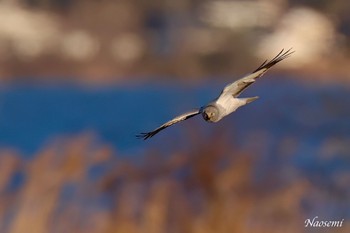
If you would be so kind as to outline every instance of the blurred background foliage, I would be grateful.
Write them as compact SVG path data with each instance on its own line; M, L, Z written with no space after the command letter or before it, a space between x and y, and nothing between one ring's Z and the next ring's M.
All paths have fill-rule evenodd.
M174 232L188 233L277 232L350 232L350 96L349 92L350 32L350 1L256 0L245 1L149 0L98 0L0 0L0 233L87 232L153 233ZM292 57L273 68L269 76L246 91L263 98L215 125L192 119L176 127L172 127L146 142L136 141L133 134L152 129L180 112L210 101L231 78L253 70L263 61L290 47L297 51ZM327 220L345 220L343 227L327 229L304 228L305 219L316 217Z
M342 171L335 172L333 182L319 180L317 174L298 171L291 161L292 154L286 148L293 148L293 141L284 141L282 148L286 151L274 156L277 163L264 164L258 150L251 153L239 149L225 138L222 134L200 143L195 138L191 139L192 149L185 152L171 152L166 158L161 154L152 152L147 154L137 162L121 157L110 145L102 144L96 145L96 139L91 135L87 134L77 137L59 140L42 149L31 161L23 159L13 151L1 151L1 172L0 189L1 193L0 206L0 220L1 232L21 233L26 232L40 233L53 232L175 232L348 232L350 228L347 220L349 216L348 189L350 173ZM313 215L331 219L346 219L343 228L323 229L304 228L304 220Z
M155 74L167 77L187 78L197 79L212 75L240 74L250 68L251 61L261 61L274 54L282 48L293 47L297 52L294 61L280 66L299 74L314 74L321 79L327 79L332 74L336 73L338 78L347 80L349 73L347 67L350 55L350 21L349 17L350 5L347 1L256 0L248 1L203 1L189 0L169 1L149 0L145 1L125 0L112 1L104 0L97 1L59 0L1 0L0 5L0 73L3 82L15 79L56 79L65 79L84 82L108 83L128 79L133 77L154 78Z

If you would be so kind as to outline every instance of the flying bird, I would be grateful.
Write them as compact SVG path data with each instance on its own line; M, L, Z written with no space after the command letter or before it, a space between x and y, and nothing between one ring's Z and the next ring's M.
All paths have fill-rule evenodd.
M283 60L289 57L293 52L291 48L285 52L283 48L274 58L269 61L265 60L258 68L251 73L238 80L227 85L216 99L204 106L194 110L190 111L178 116L171 120L165 123L159 127L152 131L144 133L140 133L137 137L145 140L152 137L158 133L166 128L175 124L193 117L197 115L201 114L205 121L213 123L220 121L224 117L230 114L235 111L240 107L250 103L258 99L258 96L245 98L238 98L241 93L252 84L259 78L264 74L273 66Z

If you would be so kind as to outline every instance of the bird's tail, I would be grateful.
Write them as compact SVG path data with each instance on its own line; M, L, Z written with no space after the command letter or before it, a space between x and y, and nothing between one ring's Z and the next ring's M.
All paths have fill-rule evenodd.
M251 103L252 102L259 98L260 97L256 96L255 97L241 98L244 102L245 100L245 104Z

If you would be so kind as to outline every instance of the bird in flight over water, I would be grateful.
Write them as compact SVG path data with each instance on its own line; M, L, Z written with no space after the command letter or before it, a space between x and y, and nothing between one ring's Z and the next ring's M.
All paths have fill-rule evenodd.
M260 77L267 72L267 70L276 64L283 60L287 58L293 53L292 49L286 50L285 52L283 48L271 61L266 60L255 70L251 73L238 80L227 85L216 99L204 106L200 108L190 111L178 116L162 125L154 130L146 133L140 133L137 137L145 140L152 137L164 129L179 122L186 120L195 116L201 114L205 121L213 123L220 121L224 117L230 114L235 111L240 107L252 102L259 98L258 96L245 98L238 98L239 95L248 87L256 81L256 79Z

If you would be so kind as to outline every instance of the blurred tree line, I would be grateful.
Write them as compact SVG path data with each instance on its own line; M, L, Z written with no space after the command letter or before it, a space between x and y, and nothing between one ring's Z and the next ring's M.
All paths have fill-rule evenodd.
M79 81L90 82L116 81L128 77L185 77L196 78L208 76L223 76L244 73L254 68L253 62L257 64L284 48L294 47L299 57L290 67L286 64L279 67L288 71L319 76L333 76L332 80L349 77L346 67L349 60L350 48L349 36L350 30L350 3L344 0L340 1L265 0L257 1L200 1L196 0L164 1L155 0L143 1L120 1L36 0L0 1L0 11L3 7L11 17L0 16L0 20L6 21L7 25L0 25L0 76L2 80L20 80L54 76L64 80L69 76ZM291 18L303 11L297 9L304 9L302 17L295 17L301 21L293 23ZM304 30L313 31L303 45ZM279 44L274 40L282 35ZM304 25L306 29L297 29L299 25ZM36 36L26 38L28 33ZM9 33L8 24L13 27ZM27 22L26 26L17 22ZM305 51L311 47L311 52ZM22 31L29 31L26 35Z

